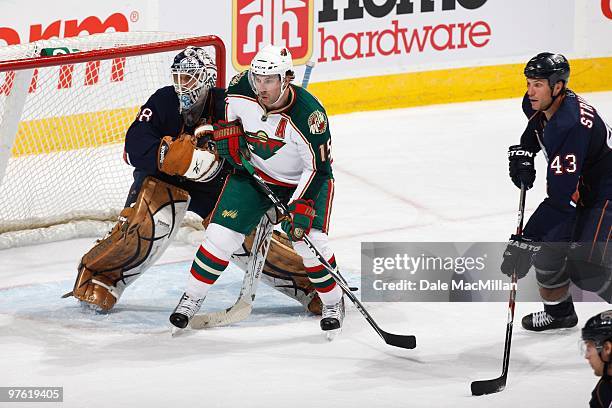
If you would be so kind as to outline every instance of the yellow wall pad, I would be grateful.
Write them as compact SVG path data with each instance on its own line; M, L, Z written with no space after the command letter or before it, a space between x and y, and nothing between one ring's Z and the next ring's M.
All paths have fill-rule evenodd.
M520 97L525 93L525 79L523 75L524 64L508 64L504 65L451 69L342 80L311 84L308 89L320 99L329 115L360 111L410 107L426 105ZM571 67L570 88L579 93L597 91L612 90L612 57L570 60Z
M88 113L20 122L18 132L12 150L13 157L62 151L84 148L97 147L114 143L123 143L126 131L133 121L140 108L136 107Z

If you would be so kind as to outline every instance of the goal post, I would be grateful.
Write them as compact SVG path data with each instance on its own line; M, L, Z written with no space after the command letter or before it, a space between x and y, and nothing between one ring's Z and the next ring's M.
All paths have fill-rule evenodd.
M131 32L127 33L108 33L79 37L43 40L32 43L0 47L0 248L92 235L101 235L113 223L124 204L132 179L133 168L123 161L124 136L140 108L157 89L171 84L170 66L175 55L189 45L204 47L217 63L217 87L225 87L226 51L222 40L215 36L192 36L173 33ZM186 222L199 225L196 215ZM92 230L92 222L103 222Z

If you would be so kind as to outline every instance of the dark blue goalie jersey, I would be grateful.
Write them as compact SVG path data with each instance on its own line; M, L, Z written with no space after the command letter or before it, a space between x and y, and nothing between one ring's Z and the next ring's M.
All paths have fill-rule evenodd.
M157 155L161 139L165 136L177 137L183 132L193 134L194 128L203 120L214 122L225 118L225 89L214 88L210 91L201 116L195 120L192 126L186 125L182 116L179 112L179 100L172 86L167 86L156 91L141 108L136 118L126 133L124 152L124 160L129 164L135 167L133 174L134 180L127 197L125 205L128 206L134 203L138 195L142 183L147 176L152 176L183 189L190 194L191 199L188 209L205 219L214 207L227 175L231 169L231 165L225 163L223 168L212 180L205 182L198 182L177 176L171 176L159 171L157 165Z
M594 107L570 90L567 90L557 112L547 121L543 112L537 112L532 109L527 94L523 99L523 110L529 119L527 127L521 138L521 145L535 151L542 151L547 161L546 181L547 185L547 197L539 206L530 219L524 232L528 237L545 241L554 241L569 231L576 212L576 206L589 207L596 207L612 197L612 131L599 115Z
M179 112L179 100L172 86L167 86L157 90L141 108L136 118L127 131L125 142L124 159L127 163L137 168L146 170L150 172L157 172L157 153L162 138L167 135L175 137L183 132L192 133L193 127L185 126L182 116ZM212 88L202 114L202 119L210 119L214 122L225 117L225 90L217 88Z

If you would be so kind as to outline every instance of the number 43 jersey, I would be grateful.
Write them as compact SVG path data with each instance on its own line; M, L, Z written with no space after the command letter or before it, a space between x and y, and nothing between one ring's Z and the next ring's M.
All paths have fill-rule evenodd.
M593 106L570 90L566 90L559 98L563 98L558 109L548 122L543 112L532 111L528 95L523 98L523 109L529 120L527 127L521 138L521 145L535 151L542 150L547 161L547 197L532 216L525 232L537 225L537 230L549 230L574 216L576 205L587 207L599 207L612 197L612 131Z
M246 140L251 153L251 161L259 175L268 183L295 188L290 201L298 198L315 199L325 181L333 178L331 166L331 139L327 116L324 109L317 99L301 87L289 85L289 103L285 108L268 112L259 102L248 80L247 70L233 77L228 88L226 102L226 119L230 121L240 119L246 135Z

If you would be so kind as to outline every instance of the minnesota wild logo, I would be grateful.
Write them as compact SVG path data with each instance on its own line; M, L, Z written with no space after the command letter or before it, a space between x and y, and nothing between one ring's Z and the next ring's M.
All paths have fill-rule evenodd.
M269 138L265 131L260 130L256 132L251 132L245 131L246 135L246 140L250 147L252 152L263 159L266 160L275 155L277 151L285 145L285 141Z
M232 86L237 84L240 80L248 71L249 70L245 70L235 75L231 80L229 85Z
M308 124L310 133L315 134L323 134L327 129L327 119L324 113L318 110L316 110L309 115L308 120Z

